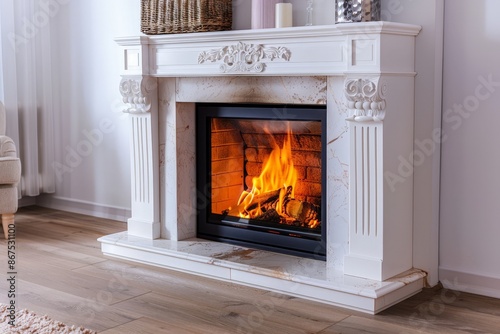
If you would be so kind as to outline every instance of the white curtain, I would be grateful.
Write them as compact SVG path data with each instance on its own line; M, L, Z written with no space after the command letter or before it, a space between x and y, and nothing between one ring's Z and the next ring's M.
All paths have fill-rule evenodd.
M19 155L22 165L21 195L26 196L36 196L42 193L51 193L55 191L55 174L52 168L52 163L54 159L54 131L53 118L55 105L52 88L51 44L50 31L50 19L58 0L0 0L0 33L1 37L0 56L0 99L4 101L7 112L7 133L17 144Z

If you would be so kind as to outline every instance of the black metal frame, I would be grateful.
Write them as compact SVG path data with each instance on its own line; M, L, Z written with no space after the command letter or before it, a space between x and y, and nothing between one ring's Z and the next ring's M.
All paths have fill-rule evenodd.
M201 238L272 251L304 257L322 260L326 260L326 220L326 127L327 115L325 106L310 105L237 104L199 103L196 107L196 126L197 138L196 142L197 172L197 236ZM321 121L321 136L322 154L321 158L322 178L322 184L321 213L322 221L320 234L298 228L280 226L272 227L268 225L260 226L258 222L252 221L250 225L247 220L227 217L211 213L211 151L211 118L222 118L260 120L307 121Z

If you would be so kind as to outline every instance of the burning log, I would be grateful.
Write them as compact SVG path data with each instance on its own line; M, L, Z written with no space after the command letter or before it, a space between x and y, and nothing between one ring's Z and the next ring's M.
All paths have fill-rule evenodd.
M257 177L252 177L250 190L242 192L236 206L224 210L223 214L248 219L264 221L311 228L318 228L321 219L319 207L312 203L300 201L293 198L294 189L298 179L298 172L294 165L292 157L292 131L288 128L287 133L283 138L281 148L274 136L268 146L272 146L272 150L267 158L263 159L262 170L259 165L255 165L248 162L246 166L247 171L257 166L261 174ZM254 170L249 176L258 173ZM301 165L310 165L305 163ZM288 185L285 189L284 185Z
M304 227L316 228L320 225L321 217L320 213L321 211L319 207L311 203L298 200L291 197L293 188L291 186L257 195L254 195L250 204L246 206L242 203L233 208L226 209L223 213L224 215L239 216L243 215L255 220L266 221L277 223L281 223L289 225L296 225Z
M285 190L283 188L281 189L269 192L263 194L255 195L252 201L252 203L245 208L245 211L250 212L259 208L260 207L262 211L266 211L270 208L276 207L278 200L279 202L281 192Z
M282 189L268 192L262 194L254 195L247 193L246 192L246 196L254 196L252 197L249 205L247 205L244 196L240 197L238 202L239 204L234 207L231 207L221 213L225 214L223 215L239 216L242 214L246 216L250 216L250 218L255 218L251 216L252 211L259 210L260 206L269 207L270 203L274 202L279 199L279 195Z
M311 203L297 200L293 199L286 199L283 206L283 212L285 216L291 217L302 223L304 223L309 226L316 223L313 221L320 221L320 212L319 207Z

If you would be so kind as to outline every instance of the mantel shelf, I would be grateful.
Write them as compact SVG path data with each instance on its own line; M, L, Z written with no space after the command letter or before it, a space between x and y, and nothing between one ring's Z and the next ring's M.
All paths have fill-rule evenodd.
M163 44L183 44L222 41L235 41L249 39L255 39L272 38L282 40L292 38L305 38L341 36L349 34L357 34L361 33L372 34L391 34L415 36L420 32L421 26L407 24L383 21L375 22L351 23L345 24L310 26L283 28L253 29L210 32L170 34L156 35L147 35L127 37L120 37L115 39L118 45Z
M158 77L193 77L234 75L269 76L339 75L355 73L414 75L414 38L420 31L420 26L389 22L379 21L361 23L269 29L240 30L217 32L191 33L117 38L116 42L122 47L124 54L122 68L122 75L148 75Z

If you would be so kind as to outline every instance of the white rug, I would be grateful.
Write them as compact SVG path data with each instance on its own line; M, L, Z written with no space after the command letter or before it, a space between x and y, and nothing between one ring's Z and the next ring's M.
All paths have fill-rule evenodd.
M53 320L46 316L40 316L27 310L20 310L16 312L15 321L15 325L13 328L9 323L10 319L9 317L10 313L6 305L0 305L0 333L5 334L23 334L27 333L38 334L96 334L97 332L80 327L68 326L58 321Z

